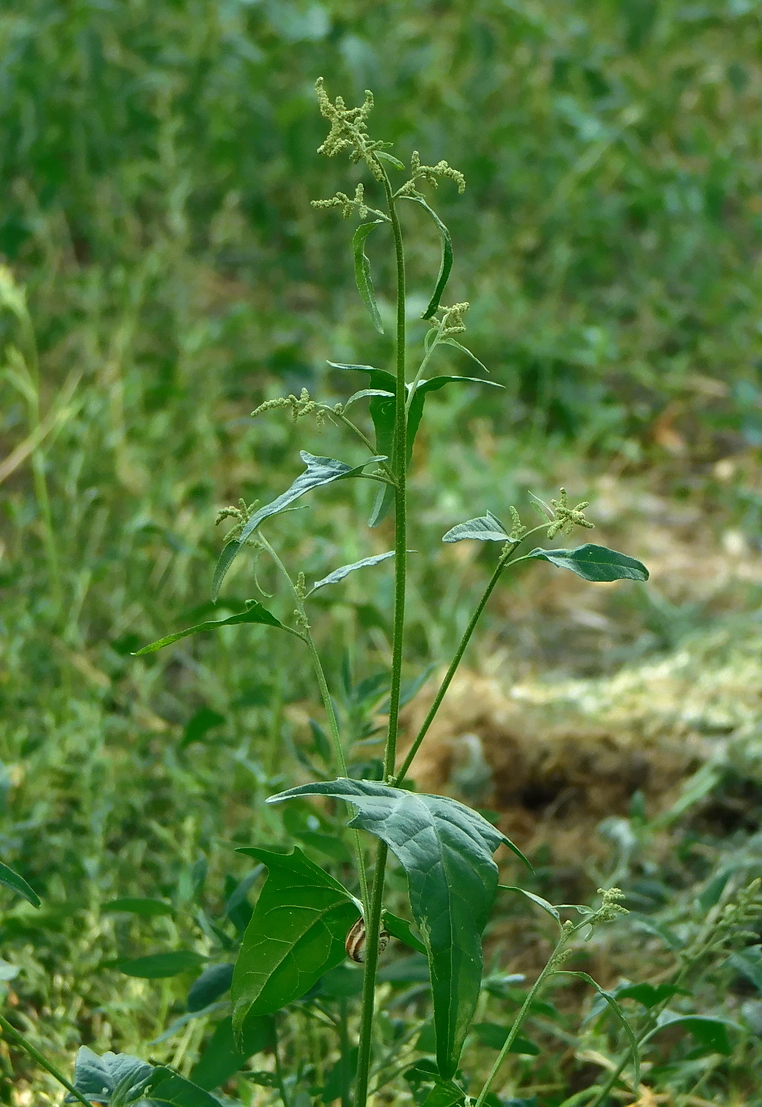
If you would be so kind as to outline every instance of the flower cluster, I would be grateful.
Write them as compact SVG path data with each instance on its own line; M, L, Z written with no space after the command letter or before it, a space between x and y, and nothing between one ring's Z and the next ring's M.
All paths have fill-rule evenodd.
M367 119L374 105L373 93L366 89L364 103L359 107L347 108L343 99L340 95L333 103L325 90L323 77L316 81L316 90L320 112L330 123L330 130L328 136L318 149L318 153L332 157L346 149L351 150L350 157L353 162L364 160L376 180L383 180L384 172L374 152L386 144L370 140L367 131Z
M554 519L549 528L547 534L548 539L553 539L558 533L569 534L575 525L588 529L594 529L594 524L585 518L584 511L589 505L589 501L581 502L573 508L569 506L566 489L560 488L560 500L551 499L551 504L554 514Z
M325 416L325 412L323 406L311 399L307 388L302 388L299 398L292 394L286 397L280 397L263 402L251 414L255 416L271 410L286 408L290 410L294 423L304 417L315 414L318 427L322 427Z

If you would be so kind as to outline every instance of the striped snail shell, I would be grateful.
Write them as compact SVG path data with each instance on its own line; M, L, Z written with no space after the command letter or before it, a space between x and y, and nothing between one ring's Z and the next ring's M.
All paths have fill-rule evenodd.
M350 929L346 937L345 946L346 952L350 959L357 963L365 963L366 932L364 920L361 916ZM385 950L390 937L389 932L382 928L379 934L379 954Z

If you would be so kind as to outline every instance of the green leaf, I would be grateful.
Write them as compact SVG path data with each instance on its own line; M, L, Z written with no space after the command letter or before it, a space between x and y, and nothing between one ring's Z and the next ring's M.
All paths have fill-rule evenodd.
M500 521L488 510L486 516L474 518L455 525L443 536L442 541L452 543L468 539L472 539L480 541L497 541L504 542L510 540L510 536Z
M398 159L384 150L376 149L373 154L378 158L390 164L395 168L401 171L405 171L405 165Z
M448 345L456 349L465 354L482 369L486 373L490 373L487 368L469 348L451 337L447 337L439 340L439 344Z
M630 579L643 582L649 580L649 572L643 564L635 559L604 547L592 544L586 544L574 549L564 549L548 550L538 548L530 552L526 557L547 561L559 567L568 569L587 581L598 582L609 582L621 579Z
M200 1087L209 1090L219 1087L244 1066L247 1060L255 1054L270 1049L274 1042L274 1023L271 1015L245 1021L240 1047L235 1037L231 1017L225 1018L218 1025L190 1074L192 1081Z
M225 717L207 706L204 706L194 713L186 725L179 749L184 749L194 742L200 741L209 731L219 726L225 722Z
M189 989L186 1005L188 1012L196 1012L202 1010L217 1000L231 988L234 967L232 963L224 963L207 966Z
M658 1019L658 1026L652 1034L668 1026L684 1026L698 1042L712 1051L725 1056L731 1056L733 1051L728 1035L728 1028L739 1030L743 1029L738 1024L729 1019L698 1015L682 1015L671 1011L667 1010L662 1012Z
M329 575L314 583L308 595L312 595L317 590L327 585L339 582L351 573L357 569L372 566L380 563L394 556L396 551L389 551L382 554L370 556L353 563L345 565L335 570Z
M371 274L370 262L365 252L365 244L366 240L375 227L381 224L384 220L377 219L359 225L354 234L352 244L354 263L354 271L356 284L362 300L371 317L374 327L381 334L385 333L383 327L375 295Z
M384 911L384 925L389 934L405 944L410 948L422 954L426 955L426 949L423 943L412 932L411 924L406 920L388 911Z
M75 1063L74 1087L94 1103L103 1104L109 1103L117 1090L123 1103L134 1102L146 1086L153 1073L153 1066L148 1063L128 1054L115 1054L109 1051L100 1057L87 1047L83 1046L79 1049ZM74 1102L73 1096L67 1095L65 1102Z
M451 1080L437 1080L436 1080L433 1088L428 1093L423 1101L422 1107L454 1107L465 1102L465 1092Z
M146 979L158 979L171 977L197 968L206 962L206 958L192 950L179 950L153 954L133 959L120 959L108 964L128 976Z
M349 826L361 828L381 838L396 856L407 873L411 908L427 950L432 988L439 1071L447 1079L456 1071L463 1044L479 996L482 968L482 936L497 890L497 868L492 855L500 844L506 844L521 857L519 850L477 812L447 797L413 793L374 781L342 779L310 784L288 790L267 801L277 802L297 796L318 795L347 800L358 809Z
M455 375L440 375L427 380L421 380L417 386L411 402L408 417L408 466L412 458L413 447L422 418L426 396L431 392L437 391L451 383L472 383L501 388L505 386L489 380Z
M640 1062L638 1044L626 1018L614 995L604 990L589 974L580 971L558 970L553 975L570 977L581 980L591 985L605 1001L622 1027L627 1039L633 1063L633 1087L638 1088L640 1081Z
M417 203L425 209L431 217L439 230L442 243L442 253L439 273L434 291L427 307L422 315L422 319L430 319L437 311L453 265L453 251L451 237L446 226L437 214L421 196L406 196L405 198Z
M737 971L746 977L758 990L762 991L762 945L754 945L732 953L728 958L728 963Z
M345 401L343 405L344 411L353 403L360 399L367 398L380 397L388 399L394 397L395 394L382 389L368 388L356 392Z
M369 464L386 460L386 456L370 457L361 464L353 467L335 459L311 454L302 450L299 455L307 467L286 491L269 504L261 508L250 517L237 537L226 544L218 560L214 573L212 585L212 597L215 601L227 572L240 551L264 519L278 514L303 495L313 489L341 479L356 476Z
M0 861L0 884L9 888L21 896L36 908L41 907L41 901L38 895L26 881L17 873L5 864Z
M107 902L101 906L101 911L105 913L117 913L121 912L139 915L145 917L154 917L173 914L174 909L171 904L155 899L139 897L126 897Z
M246 847L237 851L254 857L267 866L268 875L245 933L233 977L234 1025L238 1033L246 1017L271 1014L304 995L326 972L344 959L346 934L360 915L356 904L342 885L306 858L298 847L288 855L253 847Z
M476 1035L481 1044L496 1050L502 1049L510 1032L510 1028L494 1023L486 1022L474 1024L471 1028ZM531 1041L517 1035L511 1046L510 1052L516 1054L539 1055L540 1049Z
M499 889L512 891L522 895L538 906L553 918L560 924L561 920L558 909L543 898L529 891L516 886L499 885Z
M294 633L292 629L283 624L257 601L254 601L246 610L222 620L206 621L181 631L174 633L143 647L135 652L134 656L141 656L155 651L193 634L216 629L227 626L252 623L268 625Z
M220 1101L202 1088L164 1066L159 1066L154 1069L148 1089L147 1098L141 1102L140 1107L189 1107L220 1107Z
M649 1010L676 994L690 994L686 990L673 985L664 983L657 985L645 982L616 988L615 995L618 1000L624 998L633 998Z

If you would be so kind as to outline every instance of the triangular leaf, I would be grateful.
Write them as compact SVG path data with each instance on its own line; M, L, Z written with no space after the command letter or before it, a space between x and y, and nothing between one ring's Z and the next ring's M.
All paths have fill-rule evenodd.
M465 1102L465 1092L451 1080L437 1080L433 1087L428 1093L423 1101L422 1107L454 1107Z
M346 935L359 916L357 905L343 886L306 858L298 847L287 855L253 847L238 849L267 865L268 875L245 933L233 977L234 1025L239 1033L245 1018L273 1013L302 996L329 970L344 959Z
M365 241L374 228L385 221L377 219L359 225L354 234L352 243L354 262L354 271L356 283L359 293L369 313L375 328L381 334L385 333L383 327L375 295L371 274L370 262L365 252Z
M227 572L240 551L265 518L278 514L307 492L317 487L360 474L367 464L386 460L386 456L370 457L358 466L351 466L335 459L314 455L302 450L299 455L307 467L287 490L269 504L261 508L250 517L237 537L226 544L218 560L212 583L212 598L216 599Z
M635 559L604 547L592 544L586 544L574 549L564 549L548 550L538 548L530 552L526 557L547 561L559 567L568 569L587 581L598 582L609 582L621 579L628 579L645 582L649 579L649 572L643 564Z
M308 594L310 595L319 589L327 585L339 582L355 570L375 565L394 556L395 551L389 551L382 554L374 555L340 567L324 578L314 583Z
M206 621L178 632L174 633L143 647L132 656L140 656L151 653L193 634L217 629L221 627L244 624L262 624L288 631L293 634L297 633L282 623L256 600L244 611L221 620Z
M480 541L497 541L504 542L510 540L510 536L500 521L488 510L486 516L474 518L455 525L442 538L443 542L452 543L468 539L472 539Z
M94 1103L101 1104L109 1103L118 1085L123 1102L133 1102L146 1086L153 1073L153 1066L148 1063L128 1054L115 1054L109 1051L100 1056L84 1046L79 1049L75 1064L74 1087ZM74 1102L73 1096L68 1095L65 1102Z
M482 967L482 936L497 889L497 867L491 854L503 843L521 856L519 849L475 811L447 797L413 793L376 782L343 778L330 782L310 784L288 790L268 800L272 803L297 796L322 795L351 802L359 811L349 825L374 833L388 845L406 871L412 912L427 949L432 986L439 1072L445 1079L453 1076L479 995Z
M207 1091L164 1066L160 1066L154 1069L149 1087L148 1096L140 1105L147 1107L221 1107L219 1100Z
M40 907L41 901L38 895L26 881L17 873L6 865L0 862L0 884L4 885L20 895L36 908Z
M451 237L446 226L435 211L430 207L423 197L413 195L404 197L417 203L425 209L434 221L441 236L442 252L440 267L435 288L427 308L422 315L422 319L430 319L437 311L453 265L453 251Z

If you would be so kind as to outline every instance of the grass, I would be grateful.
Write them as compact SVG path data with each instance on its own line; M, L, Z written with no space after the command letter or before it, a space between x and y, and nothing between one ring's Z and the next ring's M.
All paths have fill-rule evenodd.
M760 72L758 11L749 5L612 4L357 3L349 20L343 4L69 4L34 0L0 15L3 216L0 250L27 294L39 362L39 386L28 331L5 302L0 327L7 369L17 347L30 373L25 395L8 375L0 380L0 467L42 427L48 433L2 481L0 650L2 850L44 897L41 913L3 896L3 955L21 970L5 987L17 1022L69 1072L77 1044L141 1052L181 1011L186 981L136 981L101 966L110 959L170 947L208 949L194 890L202 857L210 866L200 904L213 917L246 869L230 845L281 837L280 817L261 806L307 742L304 717L316 711L312 680L245 628L177 647L168 658L134 661L128 653L202 608L219 540L212 523L219 506L278 492L297 472L293 432L285 420L249 421L261 399L304 386L340 397L342 382L326 371L325 359L389 359L385 340L372 335L348 280L346 225L315 219L308 199L332 194L341 182L313 152L323 137L310 86L321 71L338 87L377 89L379 123L405 151L442 152L468 176L469 190L456 208L442 197L458 258L457 296L475 301L471 343L508 390L504 403L472 394L431 401L425 464L411 479L427 543L412 560L412 647L422 670L457 638L476 588L476 566L437 552L440 534L474 504L499 513L528 487L550 494L563 479L582 496L604 474L633 497L662 496L663 518L617 500L612 526L673 536L672 549L700 540L723 567L758 561L760 402L758 355ZM758 864L751 824L760 805L754 743L730 757L713 787L716 816L685 814L668 833L673 858L664 862L664 830L644 831L636 881L666 887L647 908L662 918L690 919L696 897L735 853ZM609 601L626 630L612 633L618 662L680 647L683 632L759 603L754 579L708 595L679 567L655 583L673 609ZM530 673L610 670L610 637L589 632L584 661L558 637L569 616L551 595L530 621L519 589L500 601L479 666L510 646L517 611ZM373 671L388 647L390 597L381 581L349 582L334 607L327 649L334 678L348 664L357 680ZM387 547L374 531L360 547L346 521L360 491L349 485L314 503L309 542L295 522L289 540L308 575ZM758 1047L750 1031L730 1058L691 1059L681 1044L663 1076L704 1097L744 1097ZM47 1077L3 1052L3 1101L23 1105L58 1101ZM153 920L110 915L102 904L130 894L166 898L178 912ZM150 1051L181 1066L193 1063L204 1029L201 1023ZM616 973L634 973L628 930L591 954ZM199 741L181 748L186 726L205 708L222 717ZM515 1086L541 1089L558 1078L516 1061ZM437 248L424 234L414 243L413 284ZM251 569L243 566L226 586L232 598L254 594ZM702 985L707 1008L720 1003L728 968ZM729 564L718 536L740 534L745 553ZM758 1002L736 974L727 1007ZM605 1032L594 1025L582 1054L608 1049ZM563 1070L568 1088L591 1061L582 1056ZM438 419L459 424L456 439L443 446ZM699 511L694 524L671 524L670 512ZM477 445L479 468L466 466L466 443ZM328 430L309 448L333 454Z

